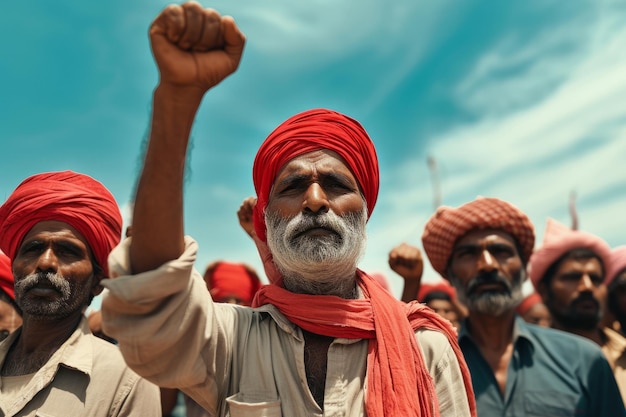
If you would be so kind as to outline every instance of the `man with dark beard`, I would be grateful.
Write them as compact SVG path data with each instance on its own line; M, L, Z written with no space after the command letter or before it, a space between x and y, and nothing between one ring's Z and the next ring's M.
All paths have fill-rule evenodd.
M198 245L183 233L183 178L189 133L203 94L237 69L246 39L232 19L192 2L167 7L154 21L150 30L152 48L161 78L154 93L152 129L134 204L132 239L125 241L112 252L109 262L126 275L102 282L107 289L103 298L104 331L117 339L127 362L136 371L162 386L180 388L214 416L264 415L269 416L473 416L471 381L451 325L417 303L406 305L397 300L357 266L365 245L365 224L375 205L379 185L378 164L372 140L357 121L334 111L319 109L299 113L278 126L261 145L254 162L253 179L257 197L254 213L255 234L268 248L263 261L275 265L269 278L272 283L259 289L254 308L213 302L201 276L193 267Z
M11 259L16 303L22 312L23 324L0 344L0 416L87 416L91 417L132 416L155 416L160 412L158 388L140 377L127 367L117 347L92 335L83 312L94 296L101 292L100 280L108 275L107 256L113 246L120 240L121 218L115 199L104 186L90 177L69 171L36 174L23 181L0 208L0 248Z
M607 243L599 237L583 231L573 230L552 219L548 219L542 246L535 251L530 259L529 270L530 277L536 289L541 295L552 316L552 327L590 339L602 348L613 370L624 399L626 402L626 379L624 375L624 359L619 359L624 353L626 346L626 338L614 330L603 326L603 318L606 309L607 287L611 265L611 250Z
M522 284L526 277L525 268L534 247L534 228L527 216L513 205L499 199L482 197L456 208L440 207L426 224L422 239L425 251L434 269L455 286L459 298L468 308L469 316L462 324L459 334L459 342L471 372L479 416L625 416L624 406L610 368L600 349L584 339L559 331L529 324L516 315L515 309L522 299Z

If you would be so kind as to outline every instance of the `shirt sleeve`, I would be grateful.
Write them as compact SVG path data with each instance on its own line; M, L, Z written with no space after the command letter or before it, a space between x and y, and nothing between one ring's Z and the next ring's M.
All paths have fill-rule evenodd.
M424 355L425 362L434 381L440 413L440 417L446 417L471 416L468 398L468 394L465 388L464 382L460 366L457 358L445 335L439 332L427 330L421 330L416 333L421 349Z
M225 395L229 374L228 370L232 359L232 344L236 315L228 313L233 309L219 308L212 301L203 278L193 267L196 258L197 242L186 236L184 252L179 258L166 263L157 269L131 276L129 254L130 238L125 240L113 250L109 257L110 270L115 272L118 278L102 280L104 291L102 305L104 331L116 339L126 362L134 371L151 382L164 387L189 388L203 391L202 406L214 413Z

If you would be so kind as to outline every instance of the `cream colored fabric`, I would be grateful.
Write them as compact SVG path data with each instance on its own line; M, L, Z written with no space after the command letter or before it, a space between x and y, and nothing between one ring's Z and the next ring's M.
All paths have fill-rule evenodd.
M604 328L603 331L607 339L606 343L602 346L602 350L606 357L611 367L624 402L626 405L626 338L617 332L609 328Z
M201 275L193 268L198 245L190 238L186 238L186 249L180 258L151 271L133 276L126 275L103 281L105 288L102 307L104 331L117 339L127 363L141 375L160 385L180 388L215 416L321 416L322 412L311 395L307 384L304 361L304 341L301 330L290 322L273 306L267 305L254 309L228 304L212 303ZM364 406L367 341L337 338L333 341L328 352L324 415L364 416ZM418 331L416 335L430 372L434 379L442 416L469 416L469 407L458 362L445 336L434 331ZM109 260L112 270L128 273L128 251L129 240L125 240L111 253Z
M86 318L83 318L78 327L68 339L18 393L5 391L0 384L0 403L2 407L0 416L47 417L87 416L92 417L148 417L161 415L159 390L156 386L141 378L126 366L117 347L92 335L88 327ZM8 351L21 332L19 328L0 344L0 368L4 362Z

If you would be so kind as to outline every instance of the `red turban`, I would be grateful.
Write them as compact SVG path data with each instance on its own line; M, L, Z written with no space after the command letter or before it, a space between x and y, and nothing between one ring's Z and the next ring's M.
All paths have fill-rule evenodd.
M0 252L0 289L2 290L14 300L15 299L14 292L14 280L12 271L11 266L11 261L4 253Z
M44 221L58 221L66 223L73 227L87 240L96 262L108 277L107 257L110 251L120 242L121 234L122 218L114 197L101 183L86 175L68 171L37 174L25 179L14 191L0 208L0 248L13 260L25 236L35 224Z
M520 256L525 264L529 261L534 245L534 228L530 220L521 210L509 203L495 198L480 197L457 208L445 207L440 207L427 223L422 238L423 246L432 266L442 277L447 278L447 267L455 245L460 238L473 230L492 229L501 230L511 235L517 242L521 250Z
M626 245L614 248L611 253L611 258L609 270L608 274L607 274L605 283L608 285L623 271L626 270Z
M253 270L243 264L222 261L208 267L204 277L213 299L219 302L229 297L235 297L239 299L246 305L251 305L253 298L261 286L261 282Z
M530 278L536 289L539 282L543 279L544 275L550 266L569 251L576 249L588 249L599 257L602 262L606 280L610 266L611 250L607 243L599 237L583 231L574 230L560 223L553 219L548 218L542 246L536 249L532 256L528 267Z
M456 290L450 285L448 281L441 280L435 283L421 283L417 298L418 302L424 302L425 298L430 294L434 292L438 292L446 294L452 302L456 300Z
M318 150L328 150L336 152L347 164L361 187L368 209L368 216L372 213L376 202L379 185L379 174L377 158L374 146L366 131L356 120L334 111L323 109L313 109L293 116L281 124L268 136L259 149L254 162L253 173L253 180L258 199L254 211L254 220L255 230L261 241L266 241L266 231L264 213L275 178L281 168L289 161L298 156Z
M534 292L524 298L518 306L516 310L518 314L522 315L529 311L535 304L544 303L541 297L538 293Z

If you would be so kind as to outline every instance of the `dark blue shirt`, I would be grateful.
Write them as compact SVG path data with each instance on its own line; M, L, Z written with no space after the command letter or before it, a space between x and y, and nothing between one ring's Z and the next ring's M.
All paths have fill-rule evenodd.
M508 367L504 398L501 394L494 373L470 335L467 328L468 322L464 322L459 333L459 343L471 373L479 417L540 417L574 417L621 417L626 416L623 402L611 369L600 348L590 340L565 332L529 324L518 316L515 321L513 334L514 350Z

